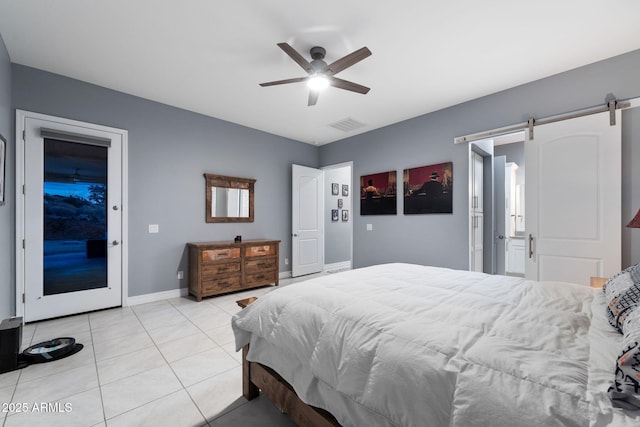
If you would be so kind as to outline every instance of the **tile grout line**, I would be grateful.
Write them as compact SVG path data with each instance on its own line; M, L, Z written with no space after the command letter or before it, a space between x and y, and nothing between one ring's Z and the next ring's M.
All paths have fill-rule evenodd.
M107 425L106 414L104 406L104 401L102 391L102 386L100 380L100 376L97 364L97 360L96 351L93 338L93 329L91 323L91 318L92 317L88 316L89 328L89 332L91 340L93 354L94 360L94 364L98 385L98 389L100 398L100 402L102 410L102 414L105 425Z
M150 334L149 331L142 320L134 309L131 310L140 323L142 327L145 331L153 343L154 346L180 384L182 388L187 394L200 414L207 425L208 425L208 421L206 417L202 412L199 407L195 402L180 378L175 371L158 346L156 342ZM116 417L142 407L150 403L166 397L178 392L178 390L158 398L137 407L124 412L121 414L116 415ZM166 302L177 311L187 320L192 323L185 315L172 304L168 301Z
M177 374L171 365L166 359L158 347L158 350L167 363L174 374L191 400L194 405L202 416L208 426L210 426L208 418L205 415L202 410L194 399L192 395ZM179 312L186 319L192 324L201 332L210 339L206 333L188 317L175 305L168 301L169 304ZM206 380L206 379L191 385L192 386ZM217 343L215 344L222 348Z

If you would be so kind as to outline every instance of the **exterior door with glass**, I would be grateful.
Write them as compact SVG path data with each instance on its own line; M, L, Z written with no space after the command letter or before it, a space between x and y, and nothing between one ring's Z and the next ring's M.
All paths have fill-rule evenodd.
M23 158L24 169L22 178L22 231L22 254L18 258L23 288L24 321L33 321L122 305L122 261L123 257L122 226L123 212L122 200L123 142L126 138L126 131L42 116L19 111L18 125L23 127L23 144L19 153Z

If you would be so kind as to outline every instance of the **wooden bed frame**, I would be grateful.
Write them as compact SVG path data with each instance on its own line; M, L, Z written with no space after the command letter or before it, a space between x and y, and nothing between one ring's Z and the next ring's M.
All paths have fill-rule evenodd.
M327 411L305 404L297 395L291 386L283 378L270 368L256 362L251 362L246 359L249 348L248 344L242 349L243 383L243 395L247 400L251 400L259 396L261 392L270 399L281 412L287 414L298 426L323 427L341 427L337 420Z

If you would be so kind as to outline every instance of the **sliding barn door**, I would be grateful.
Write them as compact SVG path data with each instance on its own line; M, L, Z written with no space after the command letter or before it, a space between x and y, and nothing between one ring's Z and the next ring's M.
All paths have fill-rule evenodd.
M525 140L526 188L525 202L526 240L526 277L535 280L552 280L565 281L588 285L590 276L609 277L621 268L621 139L620 112L616 111L616 125L610 126L608 113L595 114L534 127L534 138L529 140L527 131Z

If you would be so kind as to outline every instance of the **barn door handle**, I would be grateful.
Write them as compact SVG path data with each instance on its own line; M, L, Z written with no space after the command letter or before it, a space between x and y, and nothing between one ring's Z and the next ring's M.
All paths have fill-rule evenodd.
M529 258L532 258L533 256L533 242L534 238L531 233L530 235L529 233Z

